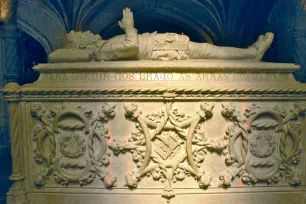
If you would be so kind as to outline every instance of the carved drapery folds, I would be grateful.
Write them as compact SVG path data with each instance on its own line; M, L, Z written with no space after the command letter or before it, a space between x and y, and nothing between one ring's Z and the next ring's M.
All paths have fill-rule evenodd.
M30 108L32 116L39 121L33 133L33 139L36 144L36 148L34 149L35 161L41 165L41 170L36 175L35 184L39 186L45 185L50 176L53 175L56 181L63 185L67 185L71 182L78 182L82 185L90 184L97 176L104 182L105 187L110 188L114 186L117 178L113 175L104 169L110 164L109 158L111 154L108 152L107 141L109 137L108 131L104 125L110 119L115 118L115 106L111 106L106 103L102 105L102 110L96 113L90 109L80 106L73 110L67 108L63 105L57 108L46 109L41 103L33 103ZM99 151L96 145L100 146Z

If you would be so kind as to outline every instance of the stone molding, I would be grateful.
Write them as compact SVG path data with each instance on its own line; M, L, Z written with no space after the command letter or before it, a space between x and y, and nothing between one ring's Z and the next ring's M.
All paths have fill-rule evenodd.
M203 72L242 73L252 73L256 72L275 73L283 73L281 72L290 73L299 70L300 66L295 64L285 63L256 62L252 61L242 60L212 60L207 59L203 60L190 60L158 61L160 60L153 61L149 60L127 61L108 61L84 63L60 63L40 64L33 67L33 69L38 71L41 73L46 73L50 72L54 73L59 72L86 72L84 71L93 72L101 71L112 72L128 72L132 71L143 72L177 72L175 71L184 72Z
M198 201L216 199L210 203L230 203L235 196L244 201L241 193L249 195L257 201L274 200L279 195L300 201L305 191L304 139L306 103L306 87L294 80L292 73L300 67L292 64L235 62L202 60L187 62L177 61L165 62L155 61L83 63L37 65L36 69L42 72L37 82L20 86L16 83L9 83L2 91L9 103L13 166L13 173L11 179L15 181L8 194L8 203L45 202L48 198L47 193L53 193L52 202L60 202L59 191L71 203L83 203L80 194L94 203L92 194L106 202L123 202L130 204L129 196L151 196L154 203L169 202L177 203L181 198L191 202L194 196L198 197ZM171 78L142 77L154 73L161 75L172 74ZM222 199L213 196L221 194L231 199ZM195 80L201 76L206 80ZM132 74L131 80L125 79ZM287 204L285 199L279 202ZM107 80L112 76L116 76L111 80ZM294 191L290 186L295 186Z

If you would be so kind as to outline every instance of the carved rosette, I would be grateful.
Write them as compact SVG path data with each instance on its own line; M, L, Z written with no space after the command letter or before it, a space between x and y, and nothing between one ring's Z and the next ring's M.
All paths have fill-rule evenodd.
M306 112L306 103L295 103L293 108L289 113L284 109L276 105L271 109L263 109L254 104L245 110L243 115L238 112L233 104L222 105L223 109L221 115L233 124L228 125L225 138L229 141L227 147L224 151L225 159L228 168L219 174L220 185L225 187L230 186L236 176L241 177L242 181L248 184L255 183L259 181L265 181L269 184L273 184L278 182L283 177L289 180L289 184L294 185L298 185L302 183L301 174L296 168L301 156L301 152L300 145L302 129L296 118L301 114ZM238 140L241 144L238 149L237 145ZM288 145L288 140L290 140L291 145Z
M136 188L140 180L145 176L152 177L153 180L164 183L164 190L161 196L165 198L169 201L175 194L172 187L172 183L184 180L186 176L193 176L196 180L200 188L207 188L210 184L211 180L211 176L202 168L202 164L208 151L222 151L225 147L222 137L214 140L210 140L206 137L204 132L201 127L202 123L210 119L213 115L214 104L201 104L200 109L194 117L190 117L173 106L172 101L166 101L165 108L158 112L149 114L143 114L136 104L124 105L126 118L136 123L136 129L132 133L127 144L125 141L115 140L110 147L116 156L121 153L130 152L134 161L137 165L137 169L125 175L125 182L127 187L132 188Z
M107 141L110 137L107 130L103 125L115 116L115 106L111 106L107 103L103 105L101 110L96 114L90 109L79 106L74 110L68 109L64 106L52 109L46 109L41 103L33 103L30 109L32 116L38 120L33 133L33 138L36 144L34 152L36 162L41 165L41 170L36 175L35 184L39 186L45 185L50 176L53 175L56 181L63 185L67 185L71 182L77 182L81 185L85 185L90 183L98 176L104 183L107 188L113 187L116 181L116 177L105 171L106 167L110 164L110 153L108 153ZM101 146L98 151L97 146ZM97 142L100 144L95 144Z

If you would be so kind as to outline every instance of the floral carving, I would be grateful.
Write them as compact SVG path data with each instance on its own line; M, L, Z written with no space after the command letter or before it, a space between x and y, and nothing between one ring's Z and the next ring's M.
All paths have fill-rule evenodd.
M213 117L214 104L205 103L200 105L198 112L192 117L177 108L171 99L165 101L165 106L158 111L150 113L143 113L137 104L124 105L126 119L134 122L135 127L127 141L115 139L111 142L106 142L110 139L110 133L104 124L115 116L115 107L105 103L98 112L81 106L74 110L69 110L65 107L46 109L40 104L34 104L30 107L31 115L40 121L33 129L33 140L36 144L34 151L34 159L42 168L36 175L35 184L39 186L45 185L51 174L61 185L68 185L72 182L77 182L81 185L86 185L99 178L108 189L116 185L117 178L105 169L111 162L108 146L116 156L126 153L130 154L137 168L125 174L125 186L132 189L137 188L144 177L150 178L154 181L163 183L164 189L161 195L169 201L175 196L172 184L184 181L187 177L192 176L200 188L209 188L212 178L203 164L208 153L215 152L224 157L227 168L219 174L220 186L229 187L237 176L246 184L254 184L258 182L265 182L270 185L276 184L282 179L287 179L290 185L299 185L302 181L302 175L296 168L302 157L300 143L302 136L302 128L297 119L299 115L305 112L306 106L297 102L290 111L277 105L269 109L264 109L254 104L246 108L244 112L240 113L234 104L222 104L221 114L229 123L225 130L225 135L221 137L209 138L202 124ZM73 143L75 148L67 148ZM49 138L49 143L43 142ZM102 149L96 148L99 144ZM70 122L72 117L75 122Z
M276 105L272 108L277 112L278 112L281 117L284 118L287 116L287 111L283 108L282 108L277 105Z
M61 141L60 142L60 152L65 156L71 158L78 158L85 154L86 148L85 141L86 140L79 135L80 134L75 134L69 133L65 135L64 134ZM74 152L69 151L68 146L72 139L74 139L76 143L76 148Z
M263 109L254 104L246 109L242 115L237 111L234 104L222 105L223 109L221 113L223 117L232 123L227 127L225 137L228 141L227 148L222 151L225 156L225 162L228 168L219 174L220 185L225 187L229 186L236 176L241 177L242 181L248 184L255 183L259 181L265 181L269 184L274 184L278 182L280 178L284 177L289 179L289 184L293 185L297 185L301 183L301 178L300 174L294 167L300 162L301 152L299 148L301 137L301 128L299 124L294 122L298 116L306 110L306 103L295 103L293 108L288 115L286 110L276 105L271 109ZM241 148L237 150L236 141L241 138ZM289 137L292 141L292 145L288 148L286 141ZM279 152L275 150L279 144Z
M41 118L46 111L47 110L43 109L42 104L38 103L34 103L36 104L33 104L30 108L31 113L33 117Z
M210 186L210 181L211 183L212 178L209 174L208 176L204 171L198 181L198 184L200 188L208 188L206 187Z
M275 147L276 145L273 139L274 136L275 138L275 135L268 134L267 132L263 131L259 132L257 132L253 140L251 141L250 142L250 150L252 154L258 157L263 158L270 156L274 151L276 147ZM259 145L261 144L266 144L264 145Z
M45 185L50 176L53 175L56 181L63 185L67 185L71 182L79 182L81 186L91 183L98 175L106 187L110 188L114 186L117 180L115 176L105 171L105 167L110 164L110 158L111 154L108 151L106 140L110 139L108 132L104 125L106 123L115 116L115 106L111 106L107 103L102 106L101 110L95 114L91 109L80 106L75 110L68 110L64 106L47 110L41 103L35 103L30 107L31 115L40 121L34 130L33 134L33 138L37 148L34 149L34 157L36 162L42 166L41 170L36 175L35 184L40 186ZM45 150L44 140L49 139L50 146ZM101 148L98 152L95 148L97 141L98 141ZM58 153L56 150L59 144ZM76 172L75 169L82 170ZM97 140L94 140L95 136ZM55 138L59 138L57 141ZM85 155L88 155L89 159Z
M139 181L138 177L137 177L135 172L129 172L131 173L127 173L124 178L125 180L125 185L129 187L130 188L137 188L138 184L138 179Z
M117 180L117 178L110 173L106 173L108 174L104 176L103 179L104 184L106 188L112 188L115 184Z
M222 151L226 146L222 137L214 140L208 139L201 127L202 123L210 119L213 115L213 111L214 105L205 103L200 105L200 109L193 118L173 107L172 101L166 101L165 108L160 111L148 114L143 114L136 104L125 105L125 117L136 123L136 129L132 132L127 144L125 141L115 140L110 147L116 156L121 153L130 152L133 160L137 166L137 170L129 172L125 175L125 184L130 188L136 188L141 180L145 175L152 178L155 181L159 181L164 183L164 190L161 196L169 200L175 196L172 187L172 183L184 180L188 176L192 175L197 181L200 188L207 188L210 184L211 180L211 176L202 170L202 164L208 151Z

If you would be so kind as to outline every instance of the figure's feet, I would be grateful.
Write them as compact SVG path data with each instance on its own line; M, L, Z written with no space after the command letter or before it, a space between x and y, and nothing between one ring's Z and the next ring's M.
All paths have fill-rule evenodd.
M258 40L252 45L251 44L250 48L255 48L257 53L255 59L253 60L260 61L265 53L272 43L274 38L274 34L270 32L269 32L264 35L259 36Z

